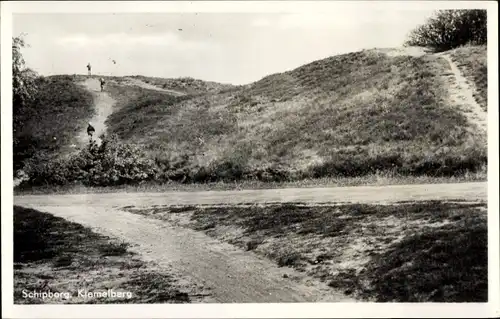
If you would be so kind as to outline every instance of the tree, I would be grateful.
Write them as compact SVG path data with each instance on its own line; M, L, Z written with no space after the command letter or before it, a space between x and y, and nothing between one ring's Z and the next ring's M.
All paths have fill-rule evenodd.
M26 45L22 35L17 37L13 37L12 50L13 102L13 127L14 169L16 170L22 167L21 159L33 152L34 142L29 138L20 134L25 119L29 118L30 114L30 103L34 100L37 89L36 81L38 76L34 71L26 67L24 58L21 51Z
M37 89L36 85L37 73L26 67L24 59L22 55L21 49L27 46L23 38L23 34L17 37L13 37L12 50L12 67L13 83L12 81L13 89L13 102L14 114L18 111L34 98Z
M411 31L405 44L407 46L421 46L431 48L438 52L452 49L463 45L470 44L478 45L487 44L487 10L468 10L462 9L460 10L441 10L437 12L423 24Z

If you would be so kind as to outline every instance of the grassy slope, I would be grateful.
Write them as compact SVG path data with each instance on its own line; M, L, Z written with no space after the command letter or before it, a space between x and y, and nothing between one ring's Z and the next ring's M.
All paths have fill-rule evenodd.
M97 234L82 226L45 213L20 207L14 207L14 297L15 303L138 303L190 302L189 295L176 287L176 280L168 273L156 268L154 264L143 262L128 250L128 244L113 241L106 237ZM89 300L78 298L77 289L86 289L90 291L104 291L109 288L118 291L130 291L134 295L129 299L99 299ZM22 293L24 289L28 291L36 291L69 292L74 296L71 300L24 299Z
M93 99L91 94L81 87L75 84L71 76L50 76L39 82L40 87L37 99L13 116L23 124L14 127L13 137L20 142L14 145L14 163L15 169L22 168L23 161L33 156L45 153L50 156L57 155L59 150L63 147L71 144L78 133L85 127L85 122L93 115Z
M111 133L117 134L124 139L130 139L136 130L140 130L144 127L154 126L157 121L159 116L165 116L167 109L164 107L155 108L161 103L168 105L183 98L180 97L173 97L162 92L142 88L134 86L125 86L113 84L107 85L107 91L114 97L117 102L116 107L117 110L108 118L106 124L110 126ZM115 126L116 121L120 123L120 126ZM131 113L138 116L130 116ZM143 98L147 95L147 99Z
M457 63L459 68L466 78L474 84L476 89L474 96L480 105L485 110L487 110L488 91L487 82L488 82L487 61L487 46L467 46L456 49L450 51L450 55L453 61Z
M147 93L129 102L109 119L110 130L129 142L143 144L159 161L186 171L196 171L203 167L217 175L238 178L246 171L261 179L262 171L271 167L283 175L277 179L331 176L357 176L381 171L417 175L427 174L446 175L478 169L486 163L486 148L469 128L465 117L448 104L446 87L441 75L448 72L449 67L443 59L428 55L421 57L390 57L375 51L363 51L320 60L286 73L271 75L255 83L216 94L211 93L201 96L190 96L176 99Z
M301 206L294 204L241 207L195 207L136 209L130 211L175 223L182 226L202 231L213 237L274 260L278 265L291 267L327 282L332 287L361 298L373 301L426 302L487 302L487 240L485 204L451 203L432 201L420 203L404 203L389 206L348 204L333 206Z

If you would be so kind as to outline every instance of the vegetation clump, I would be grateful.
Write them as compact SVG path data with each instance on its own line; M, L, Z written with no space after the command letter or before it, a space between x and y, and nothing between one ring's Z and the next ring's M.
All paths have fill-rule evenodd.
M414 29L410 34L405 44L411 46L421 46L431 48L438 52L445 51L469 44L472 45L482 45L487 44L487 10L463 10L441 10L436 12L434 16L430 18L423 24Z

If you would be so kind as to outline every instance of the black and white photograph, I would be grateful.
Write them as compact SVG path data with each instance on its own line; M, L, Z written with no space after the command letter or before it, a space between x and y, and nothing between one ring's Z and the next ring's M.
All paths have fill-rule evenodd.
M215 2L89 2L31 3L2 1L2 254L4 271L2 289L11 317L87 316L76 306L100 307L97 316L145 316L150 305L161 305L160 315L200 317L351 316L368 305L385 309L411 303L411 307L398 309L397 317L418 315L419 305L439 304L453 316L461 316L460 305L471 306L473 316L500 316L498 272L498 23L496 2L341 1ZM194 314L196 305L241 305L245 312L207 310ZM322 304L319 314L307 312ZM130 311L122 305L142 305Z

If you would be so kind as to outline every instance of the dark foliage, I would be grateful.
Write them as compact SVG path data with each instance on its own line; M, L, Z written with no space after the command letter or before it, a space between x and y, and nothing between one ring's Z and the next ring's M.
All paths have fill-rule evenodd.
M420 46L429 47L437 51L444 51L468 44L479 45L487 43L487 10L443 10L438 12L424 24L418 27L411 32L408 39L405 44L412 46Z

